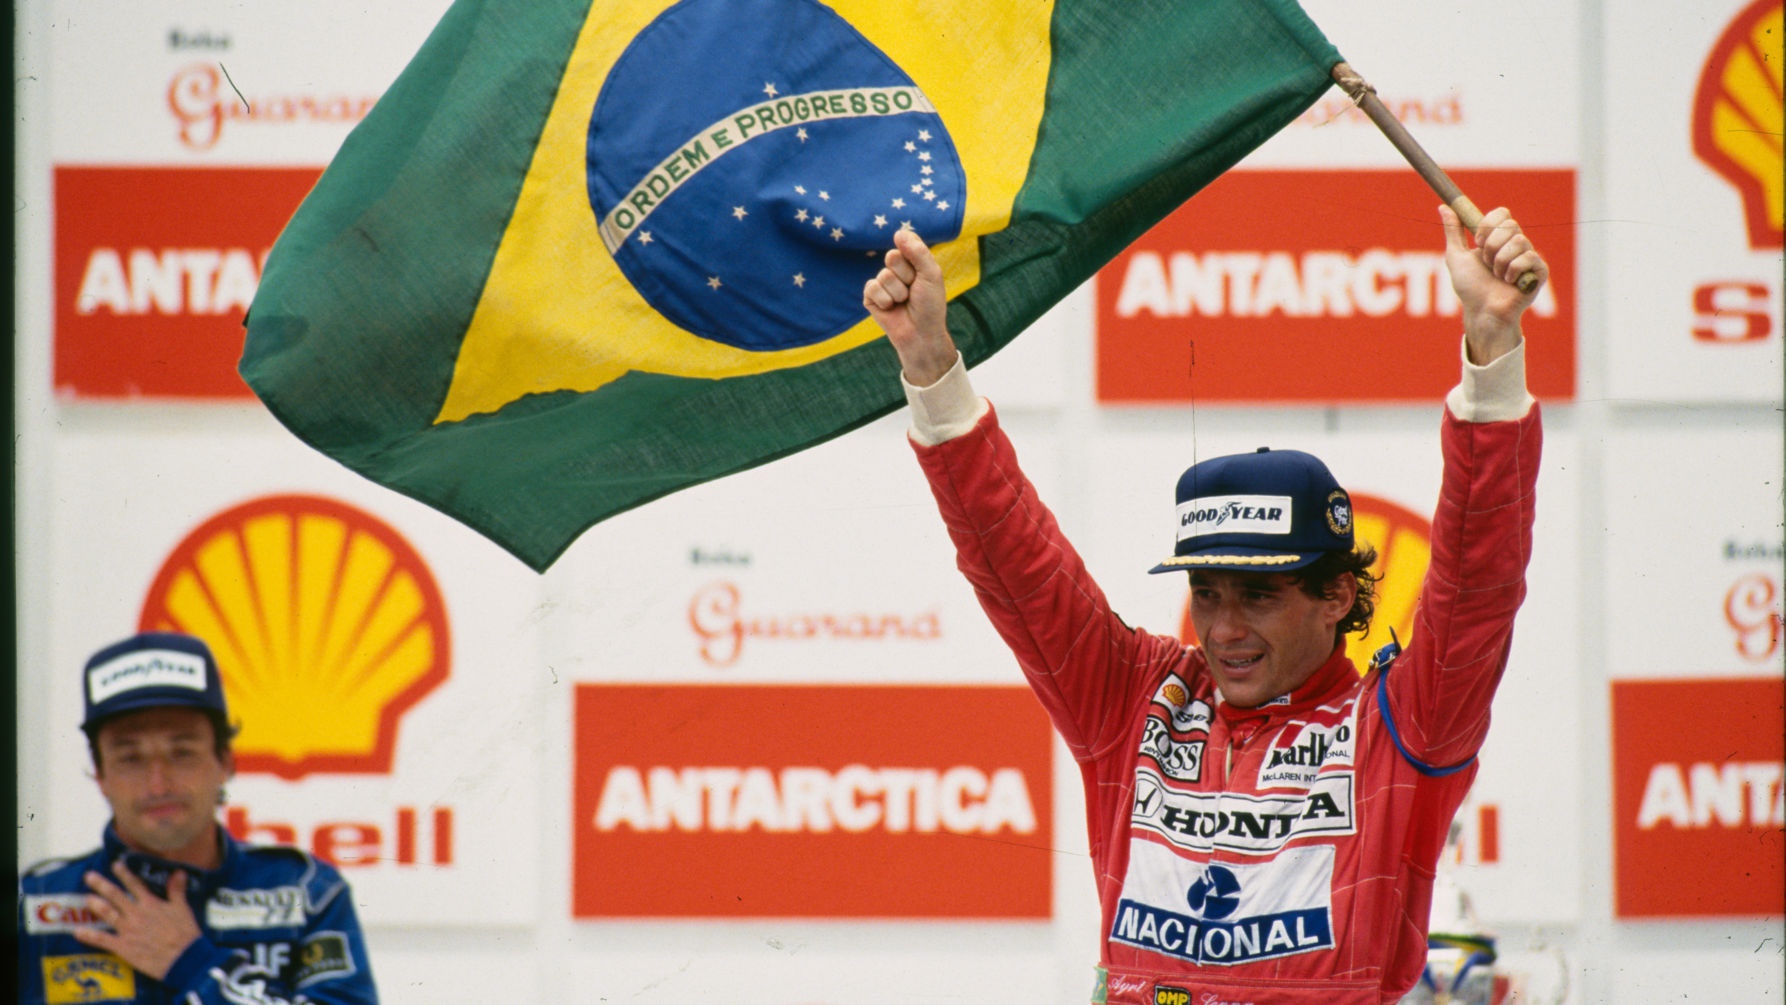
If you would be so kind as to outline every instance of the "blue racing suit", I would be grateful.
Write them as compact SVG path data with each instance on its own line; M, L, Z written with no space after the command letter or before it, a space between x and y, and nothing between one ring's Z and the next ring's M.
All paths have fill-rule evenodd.
M334 868L295 848L241 844L219 826L222 860L218 868L207 871L130 851L109 824L100 848L82 857L47 861L24 872L19 883L19 1001L24 1005L75 1002L179 1003L185 1005L360 1005L377 1001L362 934L347 883ZM158 896L164 896L174 869L188 873L187 898L201 933L175 961L162 981L137 972L124 960L75 939L72 929L100 925L88 908L84 875L90 871L114 880L110 865L119 859Z

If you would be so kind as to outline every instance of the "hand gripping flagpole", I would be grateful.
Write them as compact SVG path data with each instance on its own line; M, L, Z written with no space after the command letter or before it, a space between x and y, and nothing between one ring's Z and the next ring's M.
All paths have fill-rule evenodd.
M1482 213L1427 153L1377 97L1374 87L1354 71L1347 62L1341 61L1333 67L1331 73L1333 79L1384 134L1435 193L1457 214L1462 225L1473 234L1482 219ZM1539 281L1538 274L1529 270L1517 277L1516 284L1522 293L1529 293Z

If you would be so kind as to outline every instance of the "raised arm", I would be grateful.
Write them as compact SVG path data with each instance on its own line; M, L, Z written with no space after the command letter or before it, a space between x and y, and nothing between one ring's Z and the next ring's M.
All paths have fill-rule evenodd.
M1441 205L1438 210L1446 232L1445 260L1452 284L1461 301L1469 363L1484 366L1517 347L1522 337L1520 318L1536 299L1548 275L1548 267L1506 208L1496 208L1484 216L1474 235L1475 246L1456 215L1449 207ZM1523 294L1514 283L1517 278L1529 270L1540 280Z
M1491 699L1506 665L1516 613L1525 595L1525 571L1531 555L1535 489L1541 446L1540 415L1525 385L1521 317L1534 301L1542 283L1522 294L1513 282L1526 270L1547 278L1545 262L1505 208L1487 213L1472 242L1450 209L1439 210L1446 227L1446 263L1461 304L1465 328L1462 380L1446 399L1447 415L1441 438L1445 475L1432 523L1432 558L1421 592L1413 638L1385 679L1389 713L1406 756L1427 769L1443 770L1469 763L1487 733Z
M916 387L930 387L951 369L959 355L946 326L946 296L943 273L937 260L916 232L902 229L894 234L895 248L886 253L882 271L865 285L864 306L887 334L900 359L906 381Z

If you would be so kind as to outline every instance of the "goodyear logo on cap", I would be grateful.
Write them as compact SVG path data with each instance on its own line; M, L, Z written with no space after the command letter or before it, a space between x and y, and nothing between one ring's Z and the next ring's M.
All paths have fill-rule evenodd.
M143 650L129 653L95 666L88 671L87 680L90 702L97 705L127 691L149 687L182 687L202 692L206 689L205 664L201 657L189 653L172 650Z
M1287 496L1230 495L1201 497L1181 503L1178 508L1178 541L1210 534L1238 534L1242 533L1288 535L1292 530L1292 498Z
M229 707L244 723L234 745L238 769L295 778L314 772L384 773L390 771L399 722L408 709L447 678L450 658L446 610L432 573L415 549L389 525L354 507L321 496L281 495L253 500L219 513L191 532L173 551L152 583L140 621L142 629L185 632L206 640L215 655Z

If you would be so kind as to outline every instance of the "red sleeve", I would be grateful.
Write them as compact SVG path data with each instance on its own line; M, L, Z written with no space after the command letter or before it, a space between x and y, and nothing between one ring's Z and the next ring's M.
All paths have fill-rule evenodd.
M1446 413L1441 438L1445 466L1440 496L1433 520L1431 559L1419 600L1413 637L1386 677L1389 711L1405 753L1435 769L1457 765L1474 756L1487 734L1491 699L1507 662L1515 614L1525 595L1525 572L1532 552L1535 488L1541 453L1541 422L1537 405L1522 420L1476 424L1463 422Z
M1155 681L1163 667L1183 657L1178 641L1135 631L1120 621L1018 466L1013 447L1000 429L995 412L988 412L970 432L935 446L914 445L958 554L958 566L974 588L984 610L1018 660L1031 685L1077 760L1086 761L1120 738L1137 693Z

